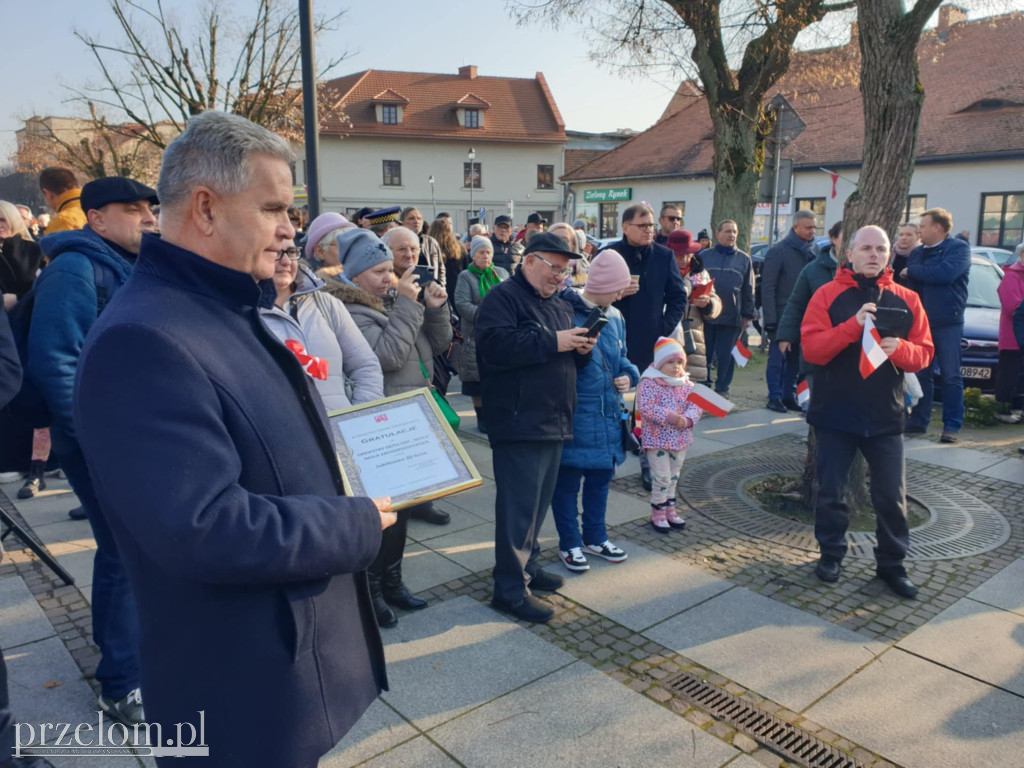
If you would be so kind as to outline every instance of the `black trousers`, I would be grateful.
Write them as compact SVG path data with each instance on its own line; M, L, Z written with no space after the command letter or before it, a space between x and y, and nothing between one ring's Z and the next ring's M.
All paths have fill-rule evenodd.
M858 448L864 456L870 470L870 495L877 522L875 555L878 567L882 569L901 566L909 547L909 529L906 516L906 483L903 438L901 434L868 437L817 427L815 433L818 444L817 471L819 491L815 517L815 533L822 555L839 560L845 556L848 548L845 536L849 523L849 511L844 499L850 467Z
M0 648L0 764L10 761L15 747L15 723L10 707L8 688L8 676L2 650Z
M411 512L417 507L411 507L397 511L397 523L383 530L380 548L377 556L369 568L371 574L383 579L386 569L401 561L403 557L406 544L407 528Z
M1024 351L1019 350L999 350L998 365L995 386L995 399L999 402L1013 406L1019 402L1023 393L1018 391L1018 387L1021 370L1024 363Z
M538 535L553 497L563 445L561 441L525 441L499 444L493 447L493 459L496 488L494 598L513 605L525 599L531 575L537 572L536 560L539 553Z

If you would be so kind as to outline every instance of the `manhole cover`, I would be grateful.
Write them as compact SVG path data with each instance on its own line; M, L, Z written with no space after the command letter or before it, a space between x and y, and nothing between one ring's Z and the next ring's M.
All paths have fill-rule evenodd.
M679 496L703 514L730 528L752 537L766 539L785 546L815 552L819 551L812 526L778 517L762 509L744 494L743 488L750 481L767 475L803 473L803 456L768 455L760 457L755 468L747 459L724 459L685 471L679 482ZM907 492L928 509L930 516L926 522L912 529L908 560L937 560L961 558L985 553L1005 543L1010 536L1010 526L1006 519L990 505L957 488L931 480L925 482L908 475ZM851 532L847 536L850 548L847 556L874 559L875 533Z

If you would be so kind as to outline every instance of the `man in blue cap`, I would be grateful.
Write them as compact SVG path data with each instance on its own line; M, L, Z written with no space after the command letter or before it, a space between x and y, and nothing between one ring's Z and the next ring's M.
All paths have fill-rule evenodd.
M143 233L156 231L157 220L150 208L158 202L155 190L125 177L108 177L88 182L82 189L81 204L88 223L82 230L63 231L42 238L40 245L50 261L34 285L35 300L29 333L26 375L40 391L51 414L52 448L89 519L96 542L92 588L93 638L102 655L95 676L101 687L100 706L108 716L130 726L144 721L139 679L137 614L135 604L117 545L96 499L95 491L78 443L72 419L73 393L78 363L87 334L113 295L127 281L140 248Z
M394 206L374 211L366 216L366 220L370 228L378 237L382 237L389 230L399 226L399 215L401 210L399 206Z

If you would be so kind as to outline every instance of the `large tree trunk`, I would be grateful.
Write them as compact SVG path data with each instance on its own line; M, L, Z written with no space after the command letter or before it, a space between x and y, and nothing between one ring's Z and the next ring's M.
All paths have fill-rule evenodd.
M738 249L747 250L758 194L758 189L765 149L765 134L751 126L750 117L727 107L720 107L713 116L714 130L714 150L713 169L715 181L712 215L713 226L717 227L723 219L732 219L736 221L739 232ZM768 124L767 118L762 118L761 122Z
M819 484L817 470L817 444L814 426L809 426L807 449L801 487L802 505L812 511L816 510L819 490ZM869 479L866 462L859 452L855 456L850 468L845 500L851 513L868 505L870 498L868 483Z
M844 211L844 230L848 239L860 227L871 224L882 227L892 238L901 220L913 174L920 117L925 95L920 82L916 47L925 21L940 4L942 0L920 0L910 13L905 13L902 0L858 0L859 45L861 53L860 89L862 94L865 132L861 172L857 189L847 200Z

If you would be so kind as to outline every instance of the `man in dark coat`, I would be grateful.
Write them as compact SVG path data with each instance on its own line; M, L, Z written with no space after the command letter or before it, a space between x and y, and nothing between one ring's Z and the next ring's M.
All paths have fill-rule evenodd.
M574 327L572 306L557 295L569 273L569 261L577 256L559 235L541 232L531 237L520 270L488 292L476 315L476 343L495 470L496 502L494 590L492 605L522 620L545 623L554 615L551 607L531 594L531 589L551 591L563 585L562 577L541 570L536 562L539 552L538 535L551 502L564 443L573 438L572 428L576 398L576 371L588 364L595 339L587 338L585 329Z
M715 289L722 301L722 311L716 318L707 320L704 327L705 341L708 359L716 359L717 377L714 385L716 392L727 396L734 372L734 361L731 352L740 334L746 330L754 316L754 294L755 280L750 256L735 247L738 236L738 226L734 220L725 220L719 223L716 233L717 244L713 247L703 250L699 254L711 278L715 280ZM705 384L711 386L710 370Z
M504 269L510 274L512 274L522 257L523 246L512 238L512 219L507 215L503 214L496 217L493 232L489 237L493 250L493 264Z
M837 582L847 547L845 536L849 519L844 493L851 463L858 449L865 458L871 474L871 498L877 520L875 555L877 574L898 595L912 599L917 592L903 565L910 541L906 513L904 442L904 372L918 372L930 364L934 352L928 320L915 292L896 284L888 267L889 239L880 227L870 226L859 229L850 240L848 250L849 264L837 270L834 280L817 291L810 300L800 329L805 359L816 368L807 420L815 429L818 448L816 475L820 487L815 515L815 533L822 554L815 573L823 582ZM863 332L868 315L874 320L885 357L865 379L862 372Z
M382 529L396 521L388 499L346 498L329 425L320 398L296 355L277 341L260 319L259 309L274 302L274 264L295 235L286 213L292 202L291 150L281 138L237 116L212 111L196 116L164 153L160 181L162 238L146 234L132 279L93 328L80 361L75 396L75 422L96 491L121 547L138 605L147 720L172 735L178 722L202 727L209 756L195 759L196 768L311 767L340 740L386 685L383 651L364 572L379 550ZM164 757L157 764L177 768L191 759Z
M763 266L761 280L764 329L771 343L766 370L769 409L780 413L802 410L796 399L796 389L799 370L799 342L795 340L785 352L777 342L776 331L801 271L814 259L815 214L808 210L800 210L794 216L790 232L768 250Z
M934 365L942 385L942 411L943 429L940 439L942 443L955 443L964 418L964 387L960 369L963 331L971 257L969 244L950 235L953 225L953 218L945 209L935 208L924 212L920 220L921 244L909 256L906 271L910 286L920 294L931 328L935 346ZM919 379L923 393L907 424L907 434L925 433L930 422L935 384L935 372L929 368Z
M627 207L622 216L623 238L609 245L609 249L617 251L625 260L632 274L639 278L624 293L623 298L613 305L622 312L626 324L627 344L631 360L642 373L653 361L655 343L659 337L671 335L685 313L687 299L685 287L672 251L668 248L654 243L654 213L645 203Z

